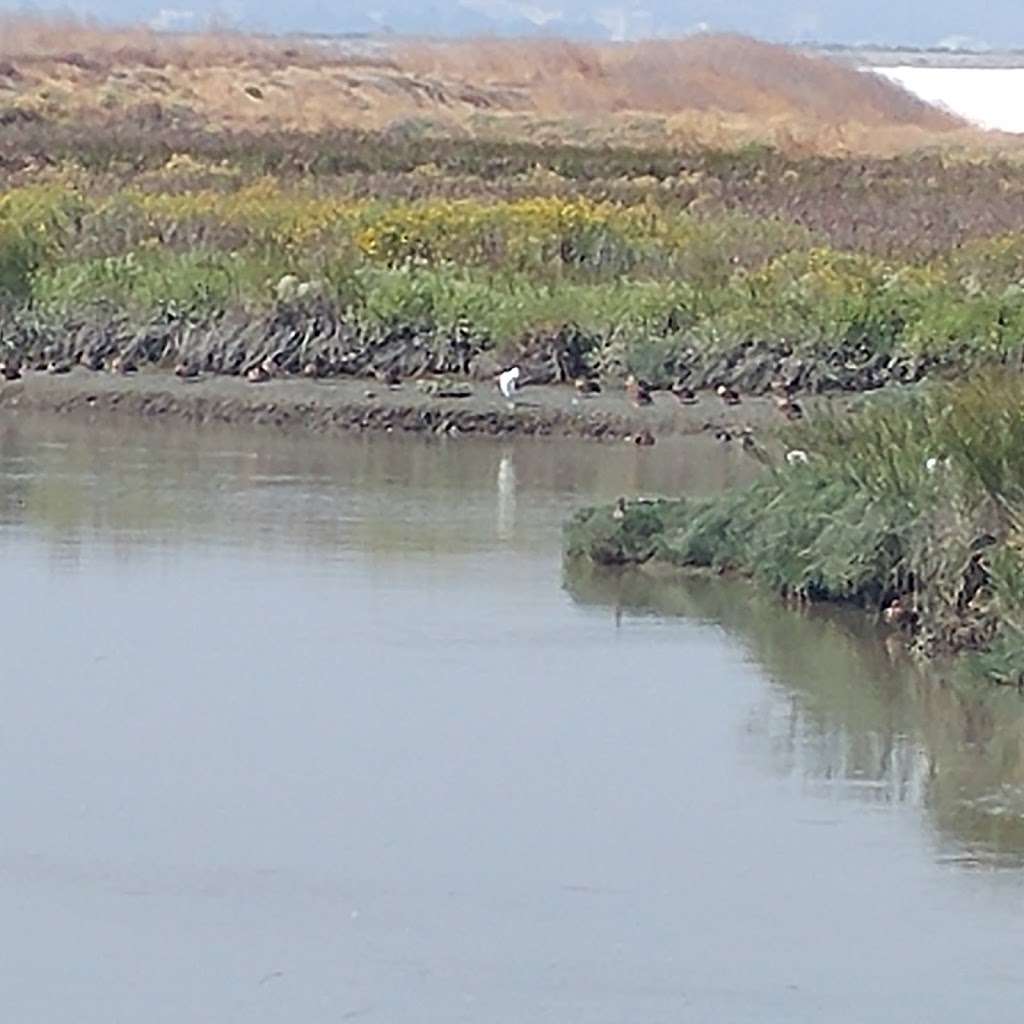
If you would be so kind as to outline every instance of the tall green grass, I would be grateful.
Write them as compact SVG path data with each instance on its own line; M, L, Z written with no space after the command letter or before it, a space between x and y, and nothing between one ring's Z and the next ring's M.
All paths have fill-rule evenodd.
M752 486L713 499L631 507L622 521L606 510L586 510L568 526L568 551L608 562L640 562L653 557L682 566L737 570L784 594L805 599L853 602L879 611L895 600L916 617L914 645L928 652L973 651L991 676L1014 683L1024 678L1024 383L1018 378L982 376L960 385L935 387L900 401L874 402L856 416L821 415L787 434L786 443L807 452L807 464L780 461Z

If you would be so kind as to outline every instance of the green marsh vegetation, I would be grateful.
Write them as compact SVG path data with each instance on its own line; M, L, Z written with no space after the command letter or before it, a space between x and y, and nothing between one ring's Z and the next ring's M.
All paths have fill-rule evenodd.
M751 486L708 499L630 504L622 517L610 509L584 509L567 527L568 554L607 564L642 564L652 559L685 568L742 573L789 598L850 603L878 612L891 628L903 631L915 649L930 656L970 651L981 670L996 680L1019 685L1024 679L1024 382L1016 377L981 375L966 383L930 386L907 398L871 401L854 415L823 415L787 431L786 443L806 452L807 462L782 459Z
M1024 322L1024 181L1009 159L970 160L942 153L880 158L792 157L764 147L688 152L339 132L318 136L279 133L215 135L200 131L85 130L31 122L7 127L0 148L0 301L7 349L63 345L72 361L85 351L59 339L81 335L83 323L112 338L106 348L129 345L156 322L190 325L148 357L158 361L224 320L263 324L248 343L265 355L280 343L276 282L287 273L316 283L316 302L296 303L286 329L305 335L308 348L384 343L398 332L424 339L457 369L451 346L512 358L538 347L574 347L573 373L617 379L632 371L658 387L681 377L697 387L727 382L758 393L783 369L801 390L860 390L986 364L1019 365ZM344 372L344 360L325 360L325 372Z

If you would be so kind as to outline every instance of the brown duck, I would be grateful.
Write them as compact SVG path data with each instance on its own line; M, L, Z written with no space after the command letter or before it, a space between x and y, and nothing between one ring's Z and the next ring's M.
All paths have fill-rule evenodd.
M631 374L626 378L625 387L627 396L636 406L644 406L652 404L652 398L648 387Z
M787 420L793 422L803 419L804 414L801 405L789 396L784 394L776 395L775 401L776 407Z
M898 597L890 602L882 612L882 619L888 625L903 629L912 629L917 620L917 613L903 603L902 599Z
M138 368L134 360L131 356L123 355L117 355L111 361L109 367L111 373L119 375L124 375L137 372Z
M272 356L269 356L260 363L251 367L246 373L246 379L252 383L264 383L270 381L277 371L277 367Z

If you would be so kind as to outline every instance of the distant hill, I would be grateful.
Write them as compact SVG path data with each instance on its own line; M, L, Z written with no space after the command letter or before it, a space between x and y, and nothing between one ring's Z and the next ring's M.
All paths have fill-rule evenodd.
M73 10L79 15L119 24L145 22L167 28L202 29L212 23L252 31L339 33L389 31L397 34L530 36L543 35L590 41L678 36L704 27L713 32L738 32L781 42L869 43L891 45L934 46L949 41L959 45L1011 47L1024 45L1024 28L1020 0L989 0L983 5L924 0L789 0L781 4L758 0L590 0L377 0L367 5L345 0L300 0L272 5L260 0L73 0L37 0L29 6L34 12ZM0 0L0 10L25 10L25 0Z
M635 144L663 144L684 137L721 144L806 137L831 139L830 145L857 148L866 130L898 149L924 142L934 135L971 131L956 117L924 103L882 77L861 72L843 62L737 36L700 35L685 40L609 45L560 40L431 42L402 40L342 43L226 34L164 35L145 29L111 30L21 18L0 24L0 125L28 117L257 129L383 128L418 125L418 130L483 134L510 133L585 141L616 134Z

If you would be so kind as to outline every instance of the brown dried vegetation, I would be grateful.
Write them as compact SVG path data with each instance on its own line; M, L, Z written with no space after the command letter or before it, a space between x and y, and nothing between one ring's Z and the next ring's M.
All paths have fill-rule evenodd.
M557 41L364 44L359 48L218 32L171 37L142 28L107 30L69 21L9 16L0 21L0 113L23 109L50 120L134 121L159 125L199 125L221 129L323 131L343 128L378 129L426 119L437 131L487 137L565 139L584 144L612 139L629 144L729 146L754 141L800 152L895 152L938 144L985 144L980 134L949 114L926 105L892 83L826 59L736 36L708 36L624 45L593 45Z

